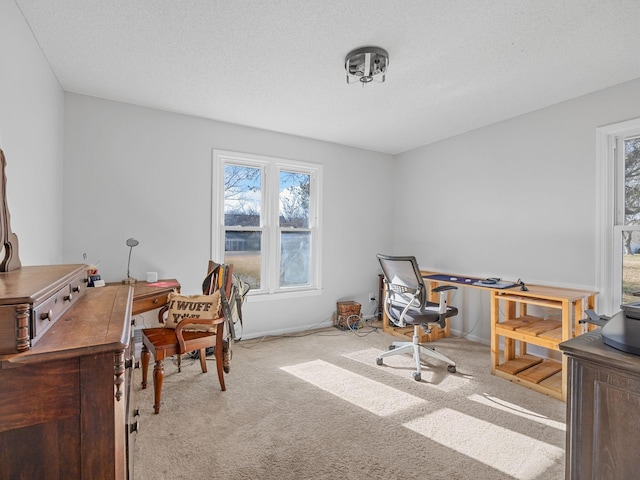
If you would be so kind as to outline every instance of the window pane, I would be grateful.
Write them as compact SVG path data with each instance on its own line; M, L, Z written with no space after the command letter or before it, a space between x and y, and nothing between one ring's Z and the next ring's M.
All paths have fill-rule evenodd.
M623 233L623 238L622 279L622 304L640 301L640 231L627 231Z
M261 285L261 232L235 231L226 231L225 236L225 247L224 264L234 264L234 273L250 285L252 289L260 289Z
M281 227L289 227L308 228L309 224L309 206L310 184L310 175L285 171L281 171L280 176L279 199L279 223Z
M301 286L310 284L310 240L311 236L310 232L281 232L280 287Z
M225 182L224 185L224 222L225 226L246 226L253 227L260 226L261 202L261 169L259 168L227 164L226 163L224 171Z
M625 225L640 225L640 137L625 139L624 145L625 159Z

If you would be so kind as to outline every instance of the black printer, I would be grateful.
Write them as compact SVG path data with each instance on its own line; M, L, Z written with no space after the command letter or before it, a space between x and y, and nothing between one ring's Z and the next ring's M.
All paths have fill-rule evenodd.
M601 316L600 318L602 327L601 336L605 344L622 351L640 356L640 303L634 303L621 306L621 311L617 313L610 318ZM593 320L592 314L589 316Z

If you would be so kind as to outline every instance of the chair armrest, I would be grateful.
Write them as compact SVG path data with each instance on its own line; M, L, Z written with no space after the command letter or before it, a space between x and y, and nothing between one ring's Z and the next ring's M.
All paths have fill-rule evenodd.
M433 292L439 293L447 290L457 290L458 288L457 286L449 285L442 285L431 290Z
M167 313L169 308L168 305L169 304L166 304L160 308L158 312L158 323L163 324L165 323L165 319L164 317L165 313Z
M224 317L213 319L187 318L181 319L176 326L175 331L180 349L180 354L184 354L186 351L186 346L184 338L183 331L189 325L194 325L217 326L215 335L223 335Z
M458 287L451 285L443 285L432 289L432 292L439 293L439 305L440 323L444 323L444 316L447 312L448 294L448 290L457 290Z

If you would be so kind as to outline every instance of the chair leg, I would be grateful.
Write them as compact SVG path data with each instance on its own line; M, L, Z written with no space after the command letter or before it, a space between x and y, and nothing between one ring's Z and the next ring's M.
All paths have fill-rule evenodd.
M422 348L421 352L428 356L442 361L448 364L447 368L450 373L456 373L456 364L453 360L436 350L432 347L427 346L423 344L418 345Z
M223 343L223 369L225 373L229 373L230 371L230 362L232 354L231 350L230 341L226 339Z
M219 331L216 337L215 358L217 371L220 385L222 392L226 390L224 379L223 362L223 341L222 336Z
M154 371L154 413L157 414L159 413L161 400L161 393L164 377L164 368L163 361L161 360L155 362Z
M200 349L199 352L199 356L201 369L203 373L207 373L206 356L206 349Z
M421 380L421 369L420 350L418 326L414 326L414 334L412 338L413 355L416 365L416 372L413 373L414 380L419 381Z
M177 362L178 372L181 372L181 362L182 356L179 352L176 356L177 356Z
M147 346L143 343L141 354L142 378L141 389L147 389L148 370L150 359L150 353Z
M411 353L416 364L416 370L413 374L413 378L417 381L421 381L421 364L420 355L422 353L445 362L448 364L447 369L450 373L456 373L456 366L455 362L433 348L419 343L419 325L414 326L414 334L412 338L412 342L391 342L392 349L381 354L376 360L377 365L382 365L384 357L406 353Z
M405 353L413 353L413 344L410 342L393 342L392 345L393 349L387 350L389 351L383 352L379 357L382 358L389 356L397 355Z

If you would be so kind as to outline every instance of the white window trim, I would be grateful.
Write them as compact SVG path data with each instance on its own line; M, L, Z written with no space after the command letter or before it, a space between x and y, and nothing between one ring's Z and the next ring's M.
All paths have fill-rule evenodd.
M622 262L622 227L616 225L616 212L617 204L615 196L616 192L616 142L618 137L631 135L640 131L640 118L596 128L596 219L597 227L596 250L596 287L599 293L598 302L598 313L611 315L618 311L622 301L621 294ZM620 255L615 254L620 251Z
M263 235L262 273L269 277L266 289L248 292L256 298L285 298L318 295L322 288L321 258L322 244L322 165L314 163L232 151L213 149L212 156L212 166L210 255L212 259L224 259L224 207L223 196L220 192L224 190L224 164L228 162L255 167L259 165L263 168L264 183L271 182L270 189L277 191L279 187L279 176L268 174L269 169L296 171L303 173L311 173L311 187L316 193L310 205L310 225L314 244L311 250L311 263L310 268L311 286L279 288L279 268L268 269L268 265L279 265L280 252L272 235ZM263 189L263 208L272 215L280 210L276 196L265 197L267 189ZM278 226L272 226L276 232L280 232Z

